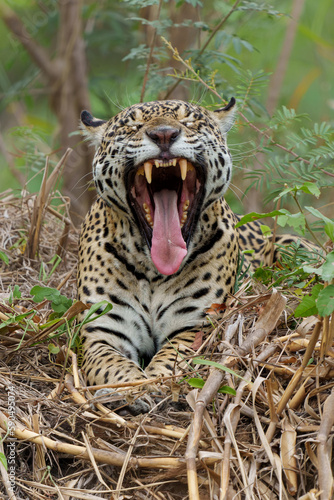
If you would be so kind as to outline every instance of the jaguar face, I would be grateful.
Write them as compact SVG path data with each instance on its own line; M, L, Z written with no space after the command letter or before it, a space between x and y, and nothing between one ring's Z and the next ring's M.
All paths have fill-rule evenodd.
M81 118L85 133L97 146L93 167L94 180L99 194L114 210L119 211L121 217L132 217L136 222L150 250L153 263L161 274L169 275L176 273L187 253L187 249L191 241L201 212L224 194L230 182L231 168L231 159L226 144L226 134L233 122L235 100L232 98L229 104L224 108L211 112L201 107L180 101L156 101L132 106L126 109L107 122L93 118L87 111L82 112Z

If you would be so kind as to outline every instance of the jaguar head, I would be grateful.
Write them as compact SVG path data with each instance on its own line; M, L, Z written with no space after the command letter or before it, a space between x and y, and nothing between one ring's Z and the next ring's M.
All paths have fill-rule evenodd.
M232 164L230 155L226 145L226 134L233 124L235 111L235 101L233 97L226 107L213 111L209 111L199 106L181 101L157 101L134 105L124 110L109 121L105 121L94 118L86 111L82 111L81 118L83 132L96 146L93 168L94 181L101 197L114 209L133 219L138 226L150 249L153 263L161 274L170 275L177 271L186 255L194 233L200 214L225 193L230 181Z

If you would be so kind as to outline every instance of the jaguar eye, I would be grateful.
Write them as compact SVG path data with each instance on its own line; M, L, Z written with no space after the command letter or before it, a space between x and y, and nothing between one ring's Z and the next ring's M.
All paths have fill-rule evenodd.
M131 126L131 129L134 131L138 131L141 127L142 129L143 124L135 124Z
M181 123L188 128L190 128L194 127L195 123L195 120L194 120L190 118L186 118L188 119L184 119L179 122Z

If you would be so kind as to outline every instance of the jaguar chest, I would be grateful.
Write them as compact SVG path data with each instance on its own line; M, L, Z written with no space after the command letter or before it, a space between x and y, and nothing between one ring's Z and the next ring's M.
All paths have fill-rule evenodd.
M160 275L149 257L149 252L140 232L135 226L131 228L100 200L94 205L87 222L83 229L81 240L87 244L82 245L80 267L83 271L79 279L79 295L93 303L103 300L109 300L113 305L113 309L102 323L108 324L108 329L127 336L130 330L145 353L153 354L158 351L167 337L172 338L186 328L194 327L206 318L205 310L213 303L222 303L233 289L236 269L238 248L233 226L221 217L221 207L212 207L206 217L200 219L194 240L188 249L188 253L178 272L169 276ZM220 215L220 219L215 218L217 210Z

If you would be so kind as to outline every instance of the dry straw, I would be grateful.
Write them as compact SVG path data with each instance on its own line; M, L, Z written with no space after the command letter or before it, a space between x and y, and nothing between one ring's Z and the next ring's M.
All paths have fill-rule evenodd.
M48 175L46 169L40 195L9 192L0 195L0 250L8 256L10 265L0 264L1 294L0 321L7 321L0 330L0 453L8 454L8 425L13 430L16 454L15 472L16 488L12 494L9 472L0 464L1 483L0 490L4 498L59 499L205 499L280 499L327 500L333 497L332 444L334 417L334 378L333 321L310 317L297 327L290 315L297 302L289 291L257 291L248 280L220 314L211 311L212 330L201 336L184 372L190 374L192 369L206 381L202 391L192 390L179 374L172 384L170 379L160 380L161 396L149 414L133 417L116 414L94 399L95 391L86 387L80 368L80 356L68 342L74 328L57 337L60 324L66 324L85 306L79 303L74 305L59 324L44 329L51 312L49 303L33 304L29 291L36 284L57 288L68 297L74 298L78 235L68 216L68 201L54 190L56 174ZM231 368L242 375L241 379L217 369L190 363L197 354ZM236 397L216 393L222 383L235 387ZM61 253L62 263L50 274L51 260L55 253ZM19 286L22 296L11 304L7 300L15 285ZM146 391L142 385L134 383L131 388L134 398ZM15 412L9 412L9 393L15 396ZM171 403L172 391L181 394L179 404ZM59 347L58 355L49 353L52 346ZM56 167L59 174L65 158ZM25 319L16 315L29 312ZM15 313L17 320L7 322ZM130 388L118 387L117 392Z

